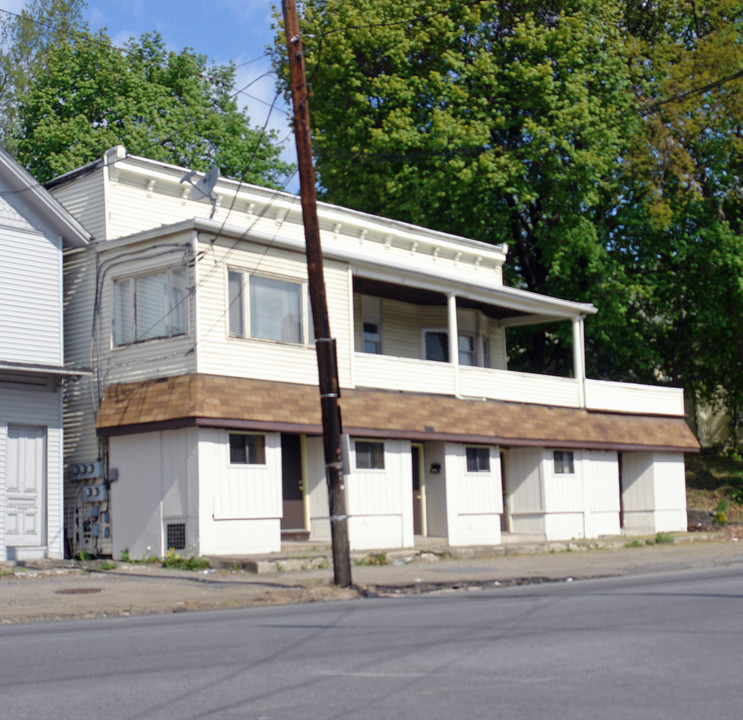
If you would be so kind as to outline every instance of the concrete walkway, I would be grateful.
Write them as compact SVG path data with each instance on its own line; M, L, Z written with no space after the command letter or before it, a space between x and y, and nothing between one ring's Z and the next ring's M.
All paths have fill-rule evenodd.
M277 556L212 558L212 567L201 571L171 570L152 563L46 561L22 563L0 563L0 624L24 622L119 616L384 596L395 596L425 592L450 592L533 582L576 581L584 578L621 575L743 563L743 541L736 536L740 531L728 529L723 533L694 533L674 535L673 544L656 544L654 538L612 538L594 541L509 543L497 547L477 548L452 548L432 540L422 541L416 549L390 552L353 553L353 589L333 587L330 547L301 543L288 543Z

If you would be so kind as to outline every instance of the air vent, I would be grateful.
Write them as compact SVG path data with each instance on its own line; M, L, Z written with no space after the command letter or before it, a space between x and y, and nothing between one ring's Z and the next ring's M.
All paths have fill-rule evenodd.
M167 526L167 549L180 550L186 550L186 527L185 523L169 523Z

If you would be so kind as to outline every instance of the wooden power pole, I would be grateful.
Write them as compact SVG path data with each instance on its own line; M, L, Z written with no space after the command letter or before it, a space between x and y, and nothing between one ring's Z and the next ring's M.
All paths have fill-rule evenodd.
M335 341L331 339L324 279L313 162L312 158L305 67L295 0L281 0L288 49L294 117L294 126L300 183L300 192L305 238L311 303L317 355L323 429L324 451L328 492L335 583L342 588L352 585L349 550L348 527L342 469L341 440L342 425L338 400L340 393L338 379Z

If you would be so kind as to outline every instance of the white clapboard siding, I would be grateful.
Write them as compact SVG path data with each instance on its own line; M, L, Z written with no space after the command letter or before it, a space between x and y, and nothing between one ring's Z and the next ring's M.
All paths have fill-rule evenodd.
M0 234L5 229L25 230L31 232L37 231L25 216L21 214L0 195ZM0 177L0 193L8 192L12 194L13 190Z
M64 340L65 362L68 366L91 369L95 360L92 354L92 326L95 286L95 274L96 256L92 247L81 250L67 251L64 256L64 318L65 336ZM65 457L66 463L91 462L98 458L98 445L95 427L95 414L97 410L91 376L84 376L67 382L64 391Z
M61 271L61 239L52 240L40 233L0 227L0 308L0 360L36 364L59 365L63 360L62 348Z
M468 397L481 397L506 401L531 403L569 407L580 407L579 383L574 379L494 369L460 366L460 393Z
M2 404L0 402L0 497L4 497L5 492L6 462L6 449L8 425L24 425L46 428L46 508L47 518L46 537L47 553L49 557L63 557L62 443L63 439L61 407L61 398L58 392L53 392L45 388L23 388L19 387L1 387ZM0 504L0 549L4 549L5 513Z
M301 254L272 248L268 249L246 242L242 242L234 246L216 246L208 251L197 267L197 303L198 309L196 354L199 372L317 385L317 366L314 344L301 345L260 339L230 337L228 331L228 291L227 284L228 270L233 269L247 273L304 283L307 304L307 267ZM342 287L346 287L345 273L340 272Z
M407 358L361 353L355 353L354 379L356 387L431 393L452 395L455 391L453 367L447 363L419 360Z
M422 357L421 327L418 307L412 304L388 299L382 299L382 348L385 355L418 359Z
M83 226L95 240L105 239L106 215L103 174L100 170L79 178L74 182L52 189L52 194Z
M650 386L637 384L592 380L585 380L586 394L586 405L588 409L631 413L636 414L653 414L683 417L684 413L683 390L679 388L671 388Z

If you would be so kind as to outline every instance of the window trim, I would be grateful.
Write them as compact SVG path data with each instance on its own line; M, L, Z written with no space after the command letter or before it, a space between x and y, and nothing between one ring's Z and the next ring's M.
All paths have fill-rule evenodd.
M373 471L383 471L386 469L385 462L385 440L358 438L360 439L354 439L354 470ZM365 444L371 446L376 446L381 447L381 452L379 458L381 461L381 465L371 465L367 467L359 465L359 456L360 458L359 447L360 444ZM375 459L371 453L369 456L370 464Z
M231 467L267 467L267 445L265 433L255 432L228 431L227 436L227 442L228 464ZM232 437L239 437L243 438L252 437L263 439L262 450L262 461L250 462L250 457L247 444L243 443L245 453L246 461L244 462L233 460Z
M474 445L467 445L465 448L465 472L469 474L491 473L490 446ZM474 458L477 465L477 469L470 469L470 462L469 451L473 450L478 451L478 455ZM485 451L485 456L487 459L487 467L485 468L480 467L480 455L482 451Z
M433 327L424 327L422 330L421 342L422 348L422 359L433 362L438 362L451 363L449 343L449 330L445 328ZM478 367L479 363L478 340L479 336L477 332L466 330L459 330L457 340L458 365L466 367ZM437 334L442 334L446 336L446 344L445 351L446 359L442 360L431 359L427 357L426 337L428 333ZM466 338L470 340L472 349L471 354L473 363L464 363L461 361L462 353L459 343L462 338Z
M553 456L552 460L553 464L553 474L558 475L575 475L575 454L573 450L553 450ZM564 469L566 456L569 460L566 466L570 469ZM561 456L559 463L559 470L558 467L558 452Z
M307 346L311 344L314 334L307 280L266 273L254 273L247 269L228 266L226 278L226 333L228 338L243 339L286 344L297 346ZM253 331L251 319L251 280L255 277L298 287L300 307L299 317L301 337L299 341L269 338L252 335ZM241 277L239 300L241 300L240 315L242 327L240 334L232 331L232 299L230 278L233 274Z
M183 265L175 265L154 271L112 278L110 315L111 319L111 348L123 348L155 340L165 340L187 336L189 332L190 315L189 282L188 268ZM157 322L167 321L168 330L167 334L150 336L138 339L137 310L137 281L162 275L167 277L168 311ZM176 272L183 274L183 299L178 300L174 299L174 285L173 278ZM122 326L125 319L119 309L119 291L127 294L126 301L129 327L125 331ZM174 332L174 311L182 307L183 332ZM119 337L124 333L131 339L119 341ZM125 285L129 290L123 292Z

